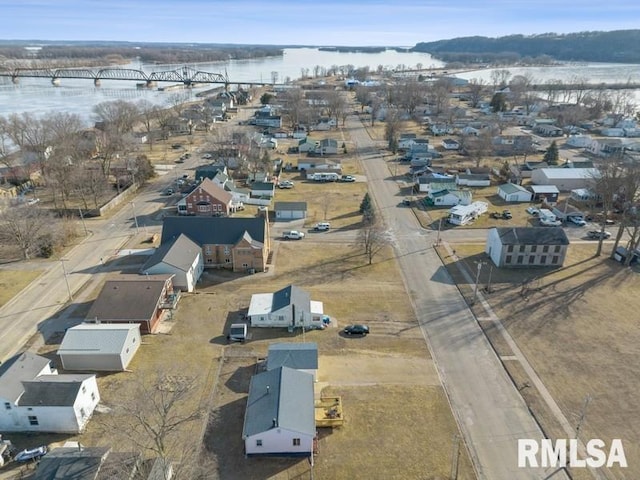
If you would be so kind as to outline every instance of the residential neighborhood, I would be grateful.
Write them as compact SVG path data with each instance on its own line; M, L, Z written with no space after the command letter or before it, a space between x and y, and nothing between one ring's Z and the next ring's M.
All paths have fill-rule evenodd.
M0 478L75 478L68 472L85 471L83 478L181 479L232 478L443 478L513 480L550 477L547 468L533 467L524 473L515 460L522 431L535 438L623 438L630 458L637 453L640 440L633 423L635 390L629 383L639 379L631 356L638 339L634 321L640 237L634 226L640 182L634 183L638 159L636 116L611 112L580 116L557 98L518 91L519 79L470 84L462 69L420 68L402 72L341 72L289 81L211 88L182 108L173 107L145 132L142 112L131 127L137 150L112 159L100 139L109 122L100 121L79 138L92 145L85 174L104 176L110 192L61 187L74 162L58 177L33 170L21 185L0 184L5 226L32 221L34 241L0 246L10 260L0 266L0 281L9 292L0 301L0 444L8 453ZM630 464L628 471L616 466L594 469L606 479L640 476L640 467ZM584 471L564 464L556 477L582 480ZM53 212L67 215L63 225L54 220Z

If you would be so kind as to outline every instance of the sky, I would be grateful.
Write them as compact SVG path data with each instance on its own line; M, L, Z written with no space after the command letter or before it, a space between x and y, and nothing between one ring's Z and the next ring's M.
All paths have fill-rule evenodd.
M275 45L412 46L417 43L475 35L494 37L512 34L563 33L598 30L603 31L640 28L640 3L636 0L572 0L341 0L83 0L0 0L0 39L77 41L84 40L151 42L221 43Z

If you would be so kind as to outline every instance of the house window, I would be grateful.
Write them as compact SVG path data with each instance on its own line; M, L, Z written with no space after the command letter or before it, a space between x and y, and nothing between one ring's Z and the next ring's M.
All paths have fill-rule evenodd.
M549 247L550 246L546 245L544 246L543 247L543 253L548 253L549 251Z
M552 258L552 264L558 264L559 260L559 256L554 255Z
M559 253L561 251L561 247L562 246L558 245L554 247L554 251L555 253Z
M231 263L231 259L227 258L225 259L225 263Z
M91 397L92 401L95 401L96 397L95 398L95 393L93 392L91 392Z
M81 389L81 390L83 394L86 393L86 386L83 385Z
M256 442L256 446L258 447L262 447L263 445L262 439L257 439Z
M507 252L512 253L514 249L514 246L513 245L509 245L507 248Z
M207 255L211 255L211 246L207 245L206 247L205 245L205 254Z
M86 413L84 409L85 408L81 408L80 410L80 414L82 418L85 418L86 417Z
M517 258L517 264L522 264L524 260L524 256L520 255Z
M248 268L249 266L249 264L245 263L243 263L242 266L244 268Z
M37 416L28 416L29 424L32 426L38 426L39 424Z
M534 255L530 255L528 259L528 263L530 264L534 264L535 260L535 256Z
M508 264L512 263L512 257L511 255L507 255L505 259L505 263Z
M230 248L229 246L225 246L224 249L224 255L230 255Z
M279 317L278 315L278 320L280 321L284 321L285 319L284 315L280 315Z
M300 446L301 443L300 438L293 438L293 446Z
M545 264L546 264L547 257L546 255L542 255L540 258L540 264L544 265Z
M198 211L201 212L208 212L210 210L210 206L208 205L198 205Z
M11 404L10 402L6 402L4 403L5 407L6 410L10 410L11 408Z
M536 253L537 249L537 245L532 245L531 248L531 253Z
M521 253L525 252L525 247L526 249L525 245L520 245L519 248L519 252Z

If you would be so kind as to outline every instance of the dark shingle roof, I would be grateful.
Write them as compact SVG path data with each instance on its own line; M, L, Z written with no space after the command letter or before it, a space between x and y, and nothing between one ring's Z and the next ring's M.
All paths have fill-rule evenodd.
M94 301L86 317L90 321L128 320L133 321L140 320L147 321L152 318L154 314L169 275L155 275L144 278L139 276L116 280L107 280L98 296Z
M62 375L43 375L31 381L23 381L24 391L17 404L23 406L73 406L77 397L83 381L95 376L90 374L77 375L66 374Z
M283 366L300 370L310 370L318 368L318 348L316 343L276 343L269 345L268 351L267 364L267 369L270 370Z
M28 352L26 352L15 356L8 360L0 366L0 397L15 403L23 393L24 389L22 382L32 380L50 363L50 359Z
M302 311L309 311L310 307L310 295L306 292L298 287L290 285L280 290L275 292L274 291L272 303L272 312L274 312L292 304L304 310Z
M563 228L559 227L517 227L513 228L507 227L496 228L501 243L504 245L569 245L569 240Z
M109 453L110 447L84 447L80 448L70 447L63 447L53 449L38 462L34 480L94 480L100 470L103 462Z
M307 202L274 202L274 211L307 211Z
M201 247L190 239L185 234L181 234L174 240L166 243L157 248L155 252L145 263L140 271L143 273L148 269L160 263L165 263L185 272L189 271L198 255L201 254Z
M253 240L265 243L266 229L265 219L261 217L211 217L187 216L183 217L173 216L164 218L162 232L161 245L183 234L201 246L206 244L215 245L235 245L247 231Z
M291 431L314 435L315 430L313 378L310 374L286 367L279 368L254 375L251 380L247 402L243 431L243 437L247 437L276 428L283 428Z

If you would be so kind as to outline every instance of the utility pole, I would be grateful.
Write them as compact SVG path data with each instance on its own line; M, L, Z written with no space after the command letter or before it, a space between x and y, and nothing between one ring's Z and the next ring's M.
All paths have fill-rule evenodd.
M136 230L136 234L140 233L139 232L139 227L137 218L135 208L134 202L130 202L132 208L135 226Z
M82 210L80 207L78 208L83 228L84 228L85 236L88 236L88 232L83 214Z
M62 266L63 272L64 277L68 293L69 302L72 302L73 300L72 292L70 286L68 279L68 274L66 270L64 262L68 260L61 257L60 261Z
M488 282L486 288L487 293L491 293L491 285L492 275L493 265L490 265L490 270Z
M477 294L479 282L480 273L481 273L482 266L484 262L480 261L477 264L477 270L475 282L474 291L472 302L472 305L475 304L477 298Z
M439 219L438 227L436 243L436 246L440 246L440 236L442 224L442 218Z
M593 398L589 395L588 394L585 398L581 411L579 419L576 428L576 439L579 439L579 434L582 427L584 423L586 416L586 411L589 404L592 399Z

